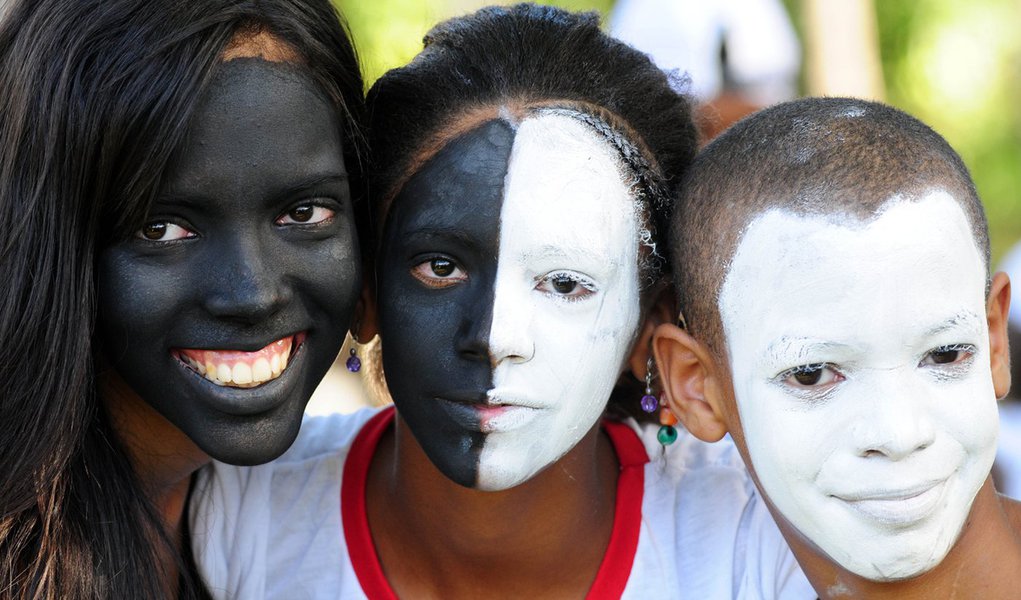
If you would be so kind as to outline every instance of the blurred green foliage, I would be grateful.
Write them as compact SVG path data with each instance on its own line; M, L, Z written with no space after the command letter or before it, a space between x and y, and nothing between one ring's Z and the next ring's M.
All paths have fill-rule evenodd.
M915 115L938 130L960 153L971 170L989 215L994 261L1021 237L1021 76L1021 0L874 0L879 30L880 47L888 102ZM348 21L361 57L367 85L388 69L408 62L421 48L422 36L438 21L493 3L480 0L334 0ZM559 0L550 3L574 10L597 10L607 16L614 0ZM802 0L784 0L800 34L804 26L800 19Z
M888 102L918 117L942 134L961 155L971 171L988 213L995 262L1021 235L1021 105L1021 37L1017 34L1021 21L1021 3L1016 0L916 0L911 2L875 0Z
M406 64L421 50L423 36L436 23L447 18L471 12L484 6L495 4L513 4L513 2L495 2L490 0L332 0L347 21L359 52L367 87L388 69ZM605 18L613 4L613 0L553 0L546 3L574 10L598 10Z

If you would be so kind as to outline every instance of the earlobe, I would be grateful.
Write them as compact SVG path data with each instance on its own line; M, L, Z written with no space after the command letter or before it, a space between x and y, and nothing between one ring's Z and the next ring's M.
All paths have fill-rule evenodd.
M671 323L663 323L655 328L652 343L663 389L669 408L692 434L703 441L714 442L722 438L728 431L721 409L720 388L713 379L716 369L708 349L689 335L686 331Z
M363 283L359 300L356 306L351 328L351 333L357 342L366 343L373 339L378 333L378 327L377 310L375 298L375 286L366 279Z
M989 332L990 363L995 393L998 399L1005 397L1009 391L1011 382L1010 365L1010 355L1008 339L1008 314L1010 299L1010 282L1008 276L1002 272L998 272L993 277L987 302L987 320Z

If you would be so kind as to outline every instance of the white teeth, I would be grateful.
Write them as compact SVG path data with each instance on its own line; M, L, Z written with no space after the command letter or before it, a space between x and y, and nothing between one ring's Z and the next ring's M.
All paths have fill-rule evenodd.
M203 351L204 363L184 352L175 355L199 374L216 385L246 388L255 387L280 376L287 367L292 348L286 343L290 341L286 338L273 343L276 351L269 356L261 355L252 362L234 359L217 364L217 351Z
M253 381L260 382L268 381L273 376L269 362L264 358L259 358L253 365L251 370Z
M252 369L247 363L239 362L233 367L231 380L235 383L240 384L247 384L252 383L253 379L252 373Z

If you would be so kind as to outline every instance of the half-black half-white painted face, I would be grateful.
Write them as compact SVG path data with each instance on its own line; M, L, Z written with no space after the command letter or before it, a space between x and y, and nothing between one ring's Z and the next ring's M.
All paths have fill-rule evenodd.
M388 385L401 415L430 459L446 476L464 486L496 491L519 485L564 456L598 423L639 327L639 260L641 217L615 148L584 122L561 112L544 112L528 118L516 127L502 120L491 120L448 144L410 179L395 200L384 237L380 283L381 334L386 341L384 364Z

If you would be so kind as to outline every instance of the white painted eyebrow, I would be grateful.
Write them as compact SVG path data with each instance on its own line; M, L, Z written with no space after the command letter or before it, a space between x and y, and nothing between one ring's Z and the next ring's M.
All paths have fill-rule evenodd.
M861 349L853 345L804 337L782 336L768 345L765 354L765 358L769 365L776 368L816 363L821 361L809 357L825 354L832 357L834 353L845 355L857 352Z
M930 337L938 335L948 331L960 328L976 329L980 327L984 319L974 312L969 310L962 310L960 312L926 331L924 337Z
M597 252L575 246L565 248L561 246L548 245L544 245L536 249L528 252L522 255L521 259L525 261L541 259L578 259L600 263L606 263L608 257L605 253ZM617 260L611 260L610 263L617 263Z

